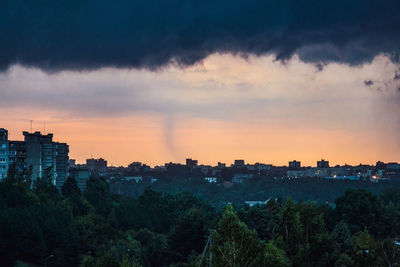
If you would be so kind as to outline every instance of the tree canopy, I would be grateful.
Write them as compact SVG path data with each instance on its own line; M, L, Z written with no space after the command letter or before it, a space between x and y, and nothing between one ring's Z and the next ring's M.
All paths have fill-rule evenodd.
M319 205L314 202L296 202L290 199L271 199L267 204L254 207L226 205L224 209L218 210L205 201L186 191L171 194L147 188L138 199L112 194L107 182L100 178L92 177L88 182L86 191L81 193L73 177L67 180L59 193L49 179L37 180L34 184L30 183L30 171L11 169L8 178L0 182L0 255L3 266L13 266L18 262L43 265L45 258L47 266L206 266L211 262L214 266L400 266L400 248L398 244L400 214L400 188L394 188L377 195L361 190L350 190L336 200L336 207Z

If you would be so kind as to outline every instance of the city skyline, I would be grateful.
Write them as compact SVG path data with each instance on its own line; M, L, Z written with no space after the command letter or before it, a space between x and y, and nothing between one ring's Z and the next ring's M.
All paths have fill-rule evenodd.
M250 160L245 157L241 157L231 158L226 157L221 159L217 159L212 162L187 155L181 159L176 160L172 160L166 159L162 161L155 163L148 161L136 158L128 159L122 164L115 164L113 158L108 158L104 155L99 154L95 154L88 152L84 155L88 155L80 158L74 157L74 155L71 151L75 151L71 145L70 147L70 158L76 160L76 164L84 164L87 159L99 158L103 158L107 160L113 166L127 166L133 162L141 162L147 164L151 166L158 166L163 165L170 162L184 164L186 159L191 158L196 159L200 164L216 166L220 162L225 163L229 166L234 163L235 160L242 159L248 164L253 164L257 163L266 164L271 164L277 166L287 166L289 161L296 161L301 162L301 166L305 167L309 166L314 167L318 164L315 163L320 160L328 160L332 166L339 165L357 165L361 164L374 165L379 161L388 162L398 162L395 160L386 160L378 159L373 162L367 162L357 161L357 159L353 160L353 162L339 162L333 161L329 158L325 157L317 157L308 161L305 161L298 157L288 158L281 161L275 161L274 159L270 159L262 158ZM14 138L15 135L11 135L9 130L8 135L9 140L15 140L20 141L24 140L24 134L21 134L22 138ZM26 131L28 132L33 133L38 132L45 135L49 134L53 134L53 132L45 132L32 128L32 131ZM58 140L62 140L62 142L71 143L66 139L60 139L58 133L56 136ZM21 131L21 133L25 132L25 131Z

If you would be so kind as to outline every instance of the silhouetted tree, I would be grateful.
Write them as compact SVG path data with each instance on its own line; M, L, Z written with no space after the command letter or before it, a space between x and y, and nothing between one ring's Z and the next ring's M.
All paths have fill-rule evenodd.
M79 188L78 187L76 179L73 177L68 177L66 181L64 183L62 187L62 194L67 197L75 197L80 196L81 193Z
M336 212L338 221L343 220L347 223L351 232L354 233L361 231L366 227L372 233L377 235L381 234L383 228L381 227L383 211L383 206L381 200L376 196L371 193L367 192L363 190L348 190L344 195L340 197L335 201L336 205Z
M254 230L250 230L244 223L240 221L232 206L228 205L223 213L222 217L218 223L217 229L213 233L213 241L212 245L213 257L213 265L218 266L262 266L265 258L265 249L264 244L257 239L257 234Z
M95 207L96 212L100 214L107 218L110 213L112 206L111 192L110 191L109 184L102 178L96 177L92 177L88 180L86 189L84 193L85 198Z
M269 242L266 247L265 258L265 265L263 266L270 267L288 267L292 265L292 264L285 254L285 251L275 246L273 242Z

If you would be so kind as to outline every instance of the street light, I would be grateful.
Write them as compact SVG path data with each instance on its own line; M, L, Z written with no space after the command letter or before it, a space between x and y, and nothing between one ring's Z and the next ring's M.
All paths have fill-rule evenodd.
M47 260L54 257L54 255L52 254L50 255L46 257L45 256L44 263L44 267L48 266L47 265Z

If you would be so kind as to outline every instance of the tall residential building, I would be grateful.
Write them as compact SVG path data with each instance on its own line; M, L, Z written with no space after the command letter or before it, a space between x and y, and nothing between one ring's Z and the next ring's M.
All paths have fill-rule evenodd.
M26 166L26 143L23 141L9 141L9 166L15 164L17 170L22 171Z
M31 133L27 132L23 132L24 137L24 141L12 141L8 140L8 132L6 129L0 128L0 180L6 177L9 167L15 164L16 169L21 171L25 168L32 168L32 181L42 177L46 173L51 176L52 183L60 190L68 176L69 162L69 148L68 144L64 143L53 142L53 134L42 135L40 132Z
M9 155L8 148L8 132L6 129L0 128L0 180L6 177L8 169L9 162L8 153Z
M58 190L61 191L61 188L68 177L69 161L69 148L68 144L64 143L55 143L56 157L55 165L56 167L55 185Z
M43 135L39 132L32 133L22 132L25 138L26 148L26 166L32 166L32 179L35 180L38 178L42 178L44 174L48 172L49 174L54 175L56 170L55 161L55 151L52 134ZM55 185L55 178L52 183Z
M53 142L53 134L42 135L40 132L31 133L23 132L25 139L25 152L26 158L25 163L26 167L32 166L32 179L42 178L45 175L50 175L53 184L60 190L67 177L68 171L69 155L68 157L69 149L67 143L61 143Z

